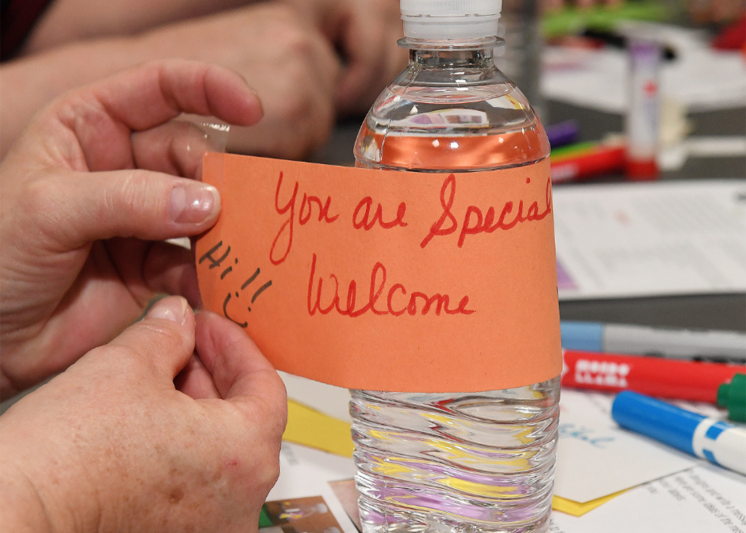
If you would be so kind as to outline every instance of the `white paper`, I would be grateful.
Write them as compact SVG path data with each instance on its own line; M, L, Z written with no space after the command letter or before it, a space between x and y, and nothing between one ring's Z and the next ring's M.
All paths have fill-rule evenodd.
M746 180L707 180L645 183L601 184L555 188L554 200L559 292L560 299L574 299L708 293L731 293L746 292Z
M665 171L676 171L683 167L689 157L746 157L746 136L693 136L663 148L658 155L657 160L660 170Z
M560 405L560 425L554 494L558 496L582 503L624 490L692 467L700 463L698 459L662 444L620 428L613 420L610 413L613 396L599 393L592 393L563 389Z
M321 496L341 527L344 533L357 533L357 530L347 515L328 483L332 481L346 480L354 477L355 469L354 462L350 459L294 444L283 442L280 457L280 476L276 484L267 497L267 501L274 501L317 496Z
M334 386L315 381L283 372L278 372L286 387L287 397L332 417L350 423L352 422L349 412L350 395L348 389Z
M549 533L746 533L746 477L709 465L688 470L634 489L621 495L602 506L579 518L557 512L553 513Z
M674 47L678 55L676 60L663 63L661 69L661 95L663 99L673 101L692 111L698 111L746 106L746 63L739 51L719 51L711 49L698 33L670 26L656 25L656 38ZM612 113L624 113L628 104L628 65L625 51L614 49L591 50L562 47L547 47L543 57L542 92L545 97L584 107L590 107Z

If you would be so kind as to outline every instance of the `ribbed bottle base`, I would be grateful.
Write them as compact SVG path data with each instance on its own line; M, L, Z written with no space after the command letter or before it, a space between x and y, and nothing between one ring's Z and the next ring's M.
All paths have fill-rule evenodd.
M517 524L465 522L463 520L432 512L423 512L401 507L384 504L376 500L361 496L358 502L363 533L518 533L544 533L548 531L551 505L546 505L544 510L537 516L535 508L533 517L530 521Z
M356 483L360 496L359 505L363 531L367 533L422 532L467 533L540 533L548 530L556 452L559 390L559 379L515 389L463 394L417 394L352 391L351 412L353 420L352 434L356 447L354 456L357 467Z

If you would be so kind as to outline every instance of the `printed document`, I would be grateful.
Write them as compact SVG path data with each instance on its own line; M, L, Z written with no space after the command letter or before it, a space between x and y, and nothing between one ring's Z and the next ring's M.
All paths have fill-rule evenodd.
M561 513L553 512L550 533L658 533L665 532L688 533L746 533L746 477L712 465L702 465L636 488L621 495L580 518Z
M600 184L556 187L554 191L555 228L557 250L559 295L561 300L711 293L746 293L746 180L708 180L644 183Z

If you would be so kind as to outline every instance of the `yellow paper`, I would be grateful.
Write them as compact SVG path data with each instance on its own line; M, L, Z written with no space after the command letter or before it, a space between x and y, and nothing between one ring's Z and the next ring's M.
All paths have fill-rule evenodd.
M556 496L553 497L552 506L554 510L562 512L578 517L583 515L615 498L625 492L627 491L625 490L596 499L582 503Z
M324 414L292 400L288 400L288 421L283 440L307 446L346 457L352 457L354 448L351 436L351 428L350 424Z

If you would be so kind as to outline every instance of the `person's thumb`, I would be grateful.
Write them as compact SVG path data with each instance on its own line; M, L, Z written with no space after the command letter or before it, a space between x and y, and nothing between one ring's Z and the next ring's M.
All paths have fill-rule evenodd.
M108 345L126 349L131 355L140 358L152 367L155 374L171 386L174 378L186 365L194 351L195 333L195 322L193 313L186 300L181 297L166 297L154 304L143 319L128 328Z
M39 204L24 211L34 214L28 222L40 230L39 235L48 236L51 246L60 252L75 250L94 241L118 237L134 237L144 240L160 240L177 237L196 235L209 229L217 219L220 211L220 197L216 188L201 182L160 173L140 170L124 170L88 174L66 171L38 181L33 194L26 197L23 203Z
M230 402L252 419L258 416L262 417L265 430L279 438L284 431L287 414L287 404L285 387L280 377L270 362L266 359L252 340L239 326L224 318L211 312L202 311L197 314L196 325L196 346L199 357L206 370L211 376L216 389L220 397Z

